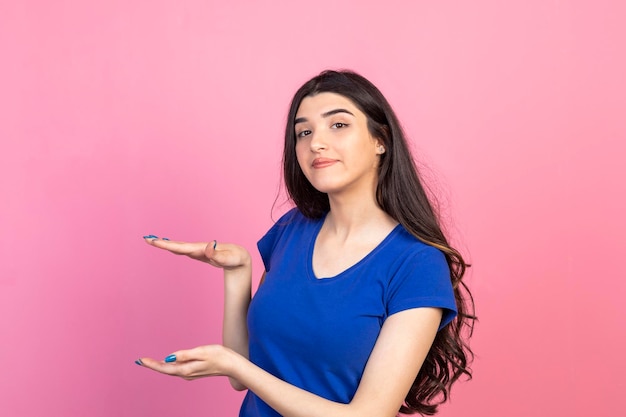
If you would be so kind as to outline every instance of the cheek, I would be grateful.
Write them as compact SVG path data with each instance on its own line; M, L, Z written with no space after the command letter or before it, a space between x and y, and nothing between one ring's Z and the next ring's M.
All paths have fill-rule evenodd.
M307 175L307 170L304 168L308 165L305 162L304 155L296 150L296 162L297 162L300 169L304 174L305 178Z
M295 149L296 159L300 167L304 172L303 166L306 165L305 162L305 158L306 152L300 141L296 145Z

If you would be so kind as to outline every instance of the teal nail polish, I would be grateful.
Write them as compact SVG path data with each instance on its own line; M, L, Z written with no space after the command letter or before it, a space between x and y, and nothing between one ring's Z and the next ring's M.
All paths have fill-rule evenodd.
M137 359L136 361L135 359L135 363L140 366L143 366L143 361L142 363L141 359Z
M151 235L143 236L144 239L153 239L158 238L157 236L150 234Z
M176 356L172 354L168 356L163 360L167 363L175 362L176 360Z
M217 243L217 242L215 239L214 242L213 249L216 249Z
M161 239L168 241L170 240L170 239L166 237L165 237Z

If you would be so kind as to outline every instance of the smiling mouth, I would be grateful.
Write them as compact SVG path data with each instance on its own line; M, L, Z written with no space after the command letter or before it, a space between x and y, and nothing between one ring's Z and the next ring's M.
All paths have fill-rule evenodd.
M318 158L313 161L312 166L312 167L317 169L322 168L324 168L332 165L336 163L337 161L338 160L322 158Z

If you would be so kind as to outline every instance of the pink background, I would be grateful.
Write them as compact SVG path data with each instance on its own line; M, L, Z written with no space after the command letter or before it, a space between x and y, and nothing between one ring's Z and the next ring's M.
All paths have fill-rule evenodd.
M0 3L0 214L0 413L4 416L234 416L242 398L222 377L190 383L148 372L132 363L139 356L163 357L174 350L220 341L222 287L220 271L148 248L140 236L151 233L178 239L236 241L254 251L256 280L262 271L254 243L287 206L272 207L280 182L279 169L282 134L289 99L300 84L324 68L352 68L370 78L391 100L442 198L444 213L454 219L453 236L474 266L467 278L474 290L480 319L473 345L477 353L474 382L458 386L440 416L613 416L623 414L626 274L623 262L626 239L626 166L625 7L620 1L364 1L267 2L176 0L49 1L21 0Z

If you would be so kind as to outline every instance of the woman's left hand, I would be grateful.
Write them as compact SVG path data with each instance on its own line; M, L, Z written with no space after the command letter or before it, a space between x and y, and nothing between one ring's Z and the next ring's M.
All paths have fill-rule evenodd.
M187 350L182 350L175 352L168 356L162 361L158 361L150 358L141 358L136 361L137 364L161 373L173 376L177 376L187 380L193 380L204 377L226 375L226 371L230 350L221 345L206 345Z

